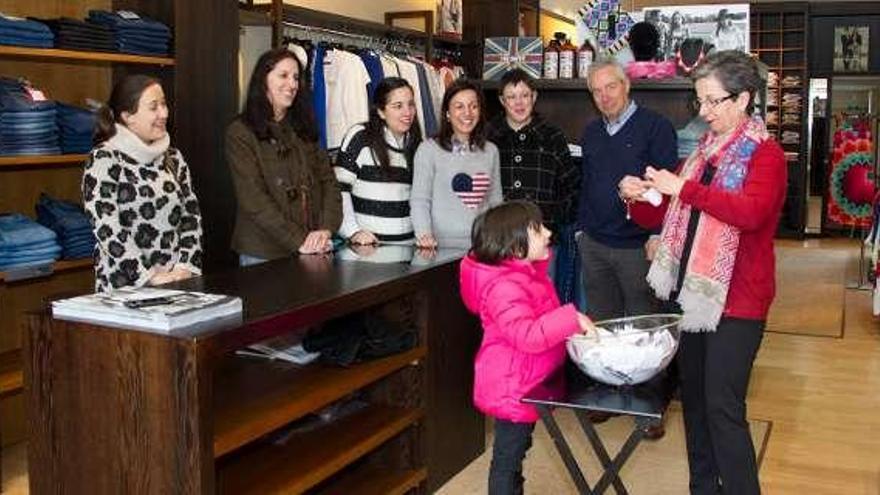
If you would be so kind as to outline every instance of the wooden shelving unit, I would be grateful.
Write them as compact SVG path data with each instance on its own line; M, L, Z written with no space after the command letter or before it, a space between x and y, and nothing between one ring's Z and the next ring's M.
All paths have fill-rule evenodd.
M96 62L144 64L166 66L171 66L175 64L174 58L168 57L162 57L144 56L111 52L100 52L45 48L35 48L0 45L0 57L22 57L40 59L51 59L78 60Z
M767 86L767 112L775 112L775 121L768 124L768 130L782 146L784 151L797 153L799 157L787 161L789 168L789 180L787 197L779 227L779 235L786 237L803 237L806 219L807 134L808 86L808 7L806 3L782 3L778 4L754 4L751 8L751 27L750 32L752 53L768 67L768 71L777 75L776 84ZM801 106L793 111L791 105L785 105L785 95L799 95ZM785 132L796 132L799 139L796 143L782 141ZM797 77L800 83L785 85L782 81L787 77ZM795 116L795 122L785 122L784 115ZM775 93L775 101L768 96Z
M422 412L414 409L374 406L369 407L319 428L291 435L283 445L268 443L243 453L227 463L221 461L219 467L219 492L228 494L301 493L312 488L405 430L422 417ZM296 464L296 469L285 468ZM308 453L308 457L302 457L304 452ZM382 473L373 472L376 476Z
M316 365L303 368L292 366L275 365L269 373L264 362L230 358L218 372L218 383L222 383L215 398L217 409L215 418L214 455L220 457L282 426L355 391L425 356L426 348L420 347L399 355L349 368L328 367Z
M67 166L70 164L78 164L87 160L88 154L68 154L66 155L33 155L11 156L0 156L0 167L12 167L35 166L45 167L50 165Z

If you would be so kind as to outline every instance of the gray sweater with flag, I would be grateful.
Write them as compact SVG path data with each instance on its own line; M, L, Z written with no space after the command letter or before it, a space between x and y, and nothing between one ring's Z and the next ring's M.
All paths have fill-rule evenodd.
M414 173L410 202L413 227L417 237L428 233L433 234L440 247L470 248L471 226L477 215L502 202L499 153L495 145L487 141L482 150L476 148L470 151L446 151L433 139L428 139L419 146L414 159Z

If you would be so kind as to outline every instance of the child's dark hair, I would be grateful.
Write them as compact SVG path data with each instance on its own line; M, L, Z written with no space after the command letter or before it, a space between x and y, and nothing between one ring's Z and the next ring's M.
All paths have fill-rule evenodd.
M529 250L529 229L540 229L543 223L540 209L533 203L526 201L510 201L492 208L477 217L474 221L471 234L472 246L472 253L475 259L481 263L492 265L497 265L506 259L515 258L525 258Z

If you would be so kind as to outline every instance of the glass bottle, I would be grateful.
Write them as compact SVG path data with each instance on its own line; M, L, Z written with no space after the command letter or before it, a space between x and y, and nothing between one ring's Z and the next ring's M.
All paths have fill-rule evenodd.
M544 49L544 72L543 77L546 79L557 79L559 74L559 58L561 46L557 40L553 38Z
M595 59L595 53L593 47L586 39L578 51L577 56L577 66L578 78L583 79L587 79L590 66Z
M559 65L559 79L572 79L575 75L575 62L577 53L577 49L566 36L565 33L558 32L560 33L555 33L557 40L560 44Z

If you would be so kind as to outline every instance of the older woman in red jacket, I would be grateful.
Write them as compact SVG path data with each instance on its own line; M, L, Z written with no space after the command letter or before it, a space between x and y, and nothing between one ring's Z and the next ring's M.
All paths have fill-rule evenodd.
M708 57L693 74L699 112L710 128L678 173L649 168L644 179L627 177L620 184L622 198L640 200L650 187L671 198L659 238L649 241L653 260L647 279L659 297L677 302L683 314L679 362L692 494L760 494L754 450L746 419L745 399L752 366L761 341L768 311L775 293L773 240L785 195L787 176L783 151L770 137L762 121L752 115L756 92L762 84L755 61L740 51L719 51Z

